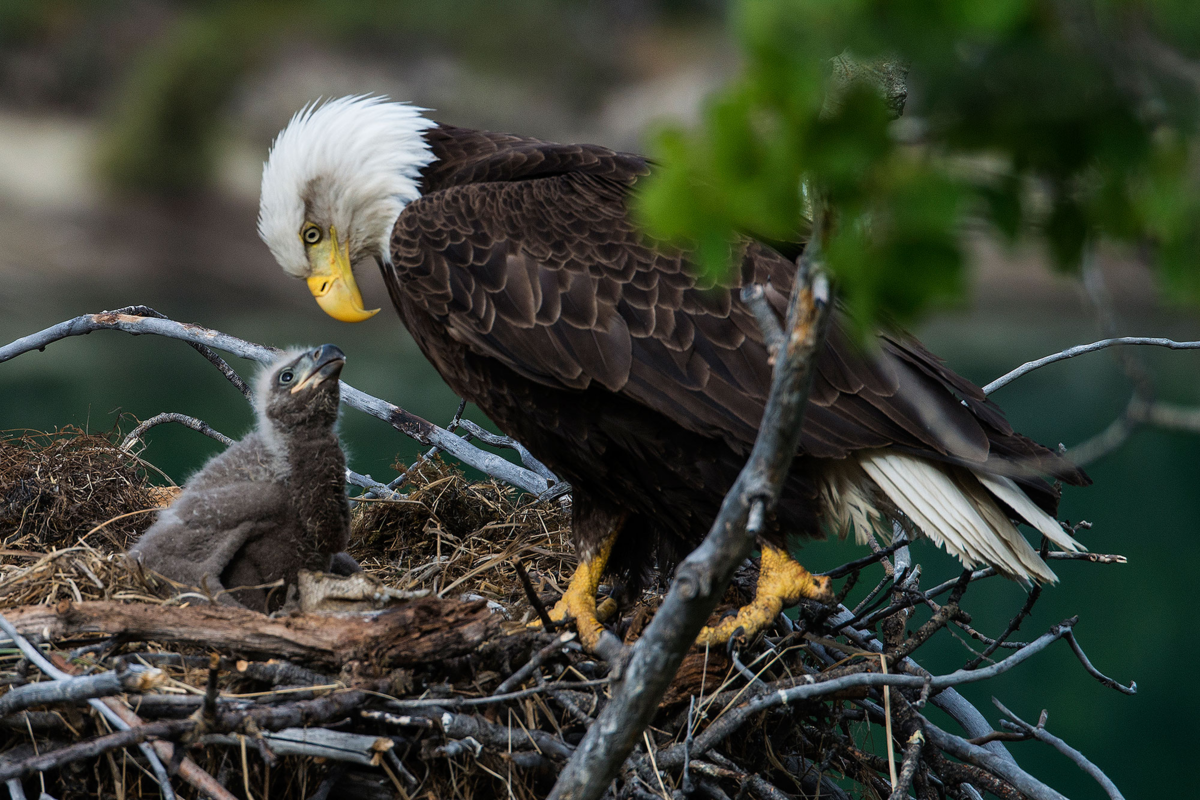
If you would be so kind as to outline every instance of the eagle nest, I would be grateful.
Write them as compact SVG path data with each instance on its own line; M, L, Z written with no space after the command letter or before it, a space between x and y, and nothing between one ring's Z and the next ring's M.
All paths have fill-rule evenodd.
M581 650L571 632L529 628L539 605L553 602L573 570L568 508L561 500L542 503L494 481L475 482L434 458L411 468L403 501L357 503L351 550L375 585L405 599L373 614L260 614L219 604L127 566L122 552L174 493L150 482L158 471L108 437L70 429L48 434L26 433L0 438L0 613L26 637L41 642L61 676L53 682L7 643L0 648L0 778L24 780L24 789L61 799L158 797L154 769L166 769L179 796L233 798L542 798L607 700L609 667ZM911 727L929 692L893 690L888 720L866 687L787 704L766 713L742 713L748 701L819 675L880 671L880 658L824 627L828 609L815 606L738 647L688 654L639 749L626 762L618 797L811 797L888 796L890 770L910 767L920 797L944 796L964 781L1004 796L1010 786L984 770L949 761L934 747L910 764L898 748L890 765L882 726ZM910 655L942 625L969 623L952 598L917 633L905 633L907 607L874 620L886 641ZM628 644L637 638L662 598L653 588L608 623ZM748 562L725 607L743 604L757 568ZM93 709L99 703L136 727L133 733L118 732ZM104 692L77 693L84 681L115 682Z

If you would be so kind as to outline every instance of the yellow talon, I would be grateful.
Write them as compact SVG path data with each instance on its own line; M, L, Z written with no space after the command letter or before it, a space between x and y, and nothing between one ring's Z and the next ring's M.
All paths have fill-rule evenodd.
M728 617L713 627L706 626L697 637L697 645L722 645L740 628L744 629L745 635L750 638L771 624L785 607L794 606L802 597L829 603L833 598L830 578L812 575L785 551L768 546L763 546L760 573L753 602L739 609L736 616Z
M558 622L568 618L573 619L581 643L588 652L594 651L604 631L602 621L612 616L617 611L617 603L611 598L606 598L597 609L596 595L617 535L615 531L606 538L596 553L581 560L569 583L567 590L558 602L548 613L552 620ZM539 627L541 623L535 620L528 627Z

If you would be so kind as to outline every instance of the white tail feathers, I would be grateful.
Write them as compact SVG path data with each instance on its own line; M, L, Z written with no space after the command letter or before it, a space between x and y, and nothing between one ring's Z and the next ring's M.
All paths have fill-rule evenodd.
M1056 519L1048 514L1030 500L1011 478L990 474L976 470L972 470L980 483L998 498L1009 506L1028 523L1042 533L1052 542L1065 550L1078 553L1087 549L1065 532Z
M922 530L927 536L970 567L984 562L1006 575L1022 581L1055 582L1057 578L997 504L993 494L1060 547L1076 552L1083 548L1062 530L1056 521L1033 503L1010 478L953 468L908 455L876 452L858 455L857 464L896 508ZM853 521L857 531L863 523L873 522L872 514L861 509L862 503L841 506L831 501L866 498L866 489L847 490L854 482L842 470L826 482L825 500L836 522ZM865 540L864 535L858 531L858 539Z
M873 535L888 529L884 524L884 516L878 509L870 496L870 491L863 480L862 472L852 460L831 462L823 476L820 490L822 503L831 523L839 537L844 538L853 527L856 543L865 546Z

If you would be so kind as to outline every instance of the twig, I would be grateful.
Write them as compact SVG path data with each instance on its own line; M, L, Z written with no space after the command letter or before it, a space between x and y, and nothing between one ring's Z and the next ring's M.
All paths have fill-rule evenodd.
M95 757L110 751L145 742L152 738L174 738L195 727L195 721L189 719L161 721L133 727L110 734L90 739L9 763L0 762L0 780L7 781L54 769L75 761Z
M718 753L714 752L709 755L712 760L718 764L734 779L742 783L753 795L761 800L789 800L788 796L759 775L748 773L737 768L733 762Z
M984 650L981 654L964 665L964 669L974 669L984 662L998 649L1004 644L1008 637L1018 630L1023 620L1030 614L1035 603L1040 596L1042 589L1042 585L1036 585L1030 592L1022 608L1010 621L1004 632Z
M305 756L359 764L365 766L375 766L384 752L394 745L389 738L327 729L319 727L287 728L277 731L262 732L261 738L276 756ZM227 746L239 746L241 737L235 734L208 734L198 739L201 745L216 744Z
M548 659L561 651L567 643L576 638L576 633L572 631L566 631L556 637L555 641L547 645L531 656L529 660L520 668L499 684L493 693L493 697L503 696L515 687L519 686L527 679Z
M1068 800L1063 795L1030 775L1010 761L1005 761L989 750L971 744L963 738L948 733L926 719L923 724L927 742L937 749L985 770L983 774L972 775L969 779L998 794L993 788L987 785L987 777L994 783L996 776L1013 787L1022 794L1034 800Z
M969 736L981 736L991 731L992 727L980 711L953 688L946 688L931 697L931 703L955 720ZM829 622L831 629L847 636L865 649L876 652L882 652L882 643L867 637L864 632L847 626L847 621L853 617L849 610L842 607ZM1016 768L1016 762L999 741L984 746L993 755ZM901 663L901 668L928 681L933 677L910 658L904 658ZM950 582L950 586L956 586L964 579L960 577ZM922 695L928 694L930 689L927 682L922 688Z
M246 341L222 332L165 318L109 311L80 316L14 341L0 348L0 363L34 350L40 350L56 341L101 330L117 330L133 334L155 334L223 350L263 364L271 363L279 353L277 349ZM491 476L539 496L549 488L549 482L537 473L473 446L460 437L393 404L360 391L341 382L341 399L343 403L387 422L400 432L426 445L435 445L459 460Z
M470 738L484 745L505 751L509 746L522 749L534 748L546 755L564 759L570 758L575 751L574 748L546 732L536 729L519 731L489 722L481 717L473 715L443 713L439 721L443 732L447 737L458 739Z
M552 633L558 626L550 617L546 609L534 589L526 571L521 557L517 555L511 560L528 600L535 611L546 632Z
M69 703L127 692L140 693L151 691L165 680L165 676L160 670L136 665L122 664L118 670L80 677L71 677L25 685L12 690L0 698L0 718L33 706L56 703Z
M228 381L248 400L252 400L252 392L248 385L229 364L214 351L206 345L194 342L188 342L188 345L194 349L219 370ZM164 315L145 305L135 305L117 309L114 313L125 314L163 319L169 319Z
M874 563L878 562L894 552L911 544L905 537L897 540L875 552L871 554L847 563L833 569L817 574L823 576L835 579L859 570Z
M158 425L170 422L182 424L227 446L232 444L233 440L213 428L202 420L179 413L171 412L165 412L154 416L142 422L127 435L120 445L120 449L128 450L152 428Z
M374 754L391 745L391 741L377 737L329 731L319 728L302 729L289 727L298 724L311 724L344 716L367 699L364 693L351 691L286 706L214 712L210 725L225 730L251 729L264 732L255 739L264 739L281 754L315 755L370 764L374 762ZM176 738L196 730L201 724L200 720L189 718L128 726L119 732L95 738L13 763L0 765L0 780L32 774L153 738ZM201 737L201 741L239 745L242 736L222 737L219 733Z
M1036 726L1031 725L1020 718L994 697L991 701L1000 711L1012 720L1012 726L1026 735L1050 745L1066 756L1085 772L1098 782L1112 800L1125 800L1114 783L1094 764L1079 751L1045 730L1046 712L1042 713L1041 718Z
M1124 555L1081 552L1051 551L1045 555L1044 560L1079 560L1102 564L1124 564L1129 563ZM933 587L925 592L926 597L933 598L952 588L959 579L955 578L946 581ZM972 582L982 579L995 576L997 573L994 568L989 567L973 571L968 580Z
M466 431L465 439L477 438L491 446L516 450L523 465L549 481L557 482L558 478L553 472L527 450L521 443L510 437L491 433L470 420L461 419L459 424L462 429Z
M1159 402L1146 403L1140 401L1135 404L1131 403L1128 413L1131 419L1158 427L1196 433L1200 433L1200 408L1182 406Z
M343 763L337 762L333 767L325 778L318 787L316 792L310 796L307 800L329 800L330 794L336 784L340 783L346 773L347 769Z
M400 474L383 488L389 491L394 492L407 481L413 470L433 457L442 450L439 446L435 445L422 454ZM455 414L445 430L450 433L455 432L460 423L467 404L465 399L461 399ZM380 496L373 487L363 494L364 499Z
M1128 695L1134 695L1137 691L1136 681L1131 681L1129 686L1125 686L1099 672L1092 664L1076 640L1072 630L1069 628L1062 634L1087 672L1107 687Z
M918 728L911 734L905 749L901 768L897 782L888 800L905 800L908 795L908 789L911 785L919 762L921 751L925 743L925 738L922 730Z
M758 713L777 706L790 704L860 687L880 688L888 686L920 690L927 684L935 691L991 678L1008 671L1044 649L1060 638L1067 638L1076 620L1072 618L1061 623L1023 649L988 667L976 670L958 670L947 675L926 677L918 675L860 672L817 680L808 675L803 683L763 693L727 713L696 738L693 748L693 756L705 753L736 730L748 719ZM682 763L682 749L680 744L659 752L660 764L672 768Z
M687 720L687 731L683 745L682 785L681 787L685 794L691 794L693 790L690 774L690 751L694 737L695 727L694 717L695 713L696 696L692 695L689 699L689 706Z
M1115 337L1069 348L1063 351L1028 362L998 378L983 387L983 392L988 395L1007 385L1018 378L1044 366L1081 355L1118 345L1144 346L1156 346L1177 350L1200 349L1200 341L1181 342L1159 337Z
M450 698L433 698L400 700L396 699L388 701L389 707L400 709L441 708L459 708L489 705L499 702L514 700L545 693L551 688L566 689L591 688L606 685L610 682L608 678L572 682L560 682L502 694L496 694L485 697L471 698L454 697Z
M368 475L363 475L346 468L346 483L368 490L360 496L351 499L353 503L369 499L392 500L401 500L405 499L403 495L393 490L387 485L375 480Z
M204 697L201 709L202 718L209 727L215 726L217 719L218 697L218 683L221 659L219 653L213 652L210 657Z
M757 323L764 336L764 340L773 359L777 356L780 349L786 345L786 336L766 298L765 292L759 287L753 287L748 291L744 291L742 295L743 300L754 316Z
M558 800L595 800L603 793L652 717L683 657L755 541L745 532L751 509L756 503L774 504L796 451L801 422L813 376L812 359L823 342L830 303L829 285L823 273L807 268L817 246L810 244L800 260L789 306L786 343L774 369L771 389L751 456L725 498L706 538L678 567L670 589L654 618L635 644L614 685L613 696L588 731L549 795ZM742 292L749 301L763 287L747 285Z

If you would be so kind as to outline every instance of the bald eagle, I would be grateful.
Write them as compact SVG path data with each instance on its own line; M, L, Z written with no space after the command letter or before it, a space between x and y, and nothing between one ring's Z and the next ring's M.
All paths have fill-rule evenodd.
M739 243L735 270L722 279L700 273L687 253L649 240L629 217L630 192L651 167L644 158L594 145L562 144L435 123L411 105L374 97L348 97L304 108L277 137L263 172L258 233L286 273L305 280L322 309L339 320L367 320L354 271L373 259L383 274L393 305L415 341L448 384L573 486L573 537L580 564L552 617L573 617L585 646L596 647L604 630L597 617L596 591L604 572L622 574L633 586L652 564L668 567L702 540L752 447L772 374L762 333L737 291L748 282L761 284L781 316L794 279L794 263L766 244L749 238ZM853 529L858 540L890 533L892 520L929 537L969 566L983 563L1025 583L1057 580L1014 523L1028 523L1062 549L1082 549L1055 520L1059 491L1046 478L1084 486L1088 477L1059 455L1013 431L999 408L911 337L897 331L880 334L877 348L861 349L836 313L817 367L798 451L769 530L762 536L762 567L755 602L700 635L701 642L722 642L740 627L755 633L801 597L830 599L829 579L811 575L788 554L785 537L812 538ZM1014 462L1037 465L1041 476L1012 468Z

